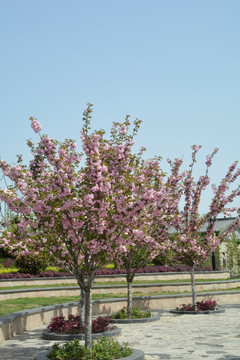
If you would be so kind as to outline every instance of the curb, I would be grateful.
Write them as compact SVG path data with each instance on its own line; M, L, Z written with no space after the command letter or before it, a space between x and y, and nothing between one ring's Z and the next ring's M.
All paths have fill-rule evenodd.
M143 360L145 359L145 355L143 351L137 349L133 349L133 353L129 356L122 358L115 359L118 360ZM49 350L46 350L39 353L34 357L34 360L49 360L49 358L47 358L47 354L49 353Z
M66 341L70 341L74 339L78 339L83 340L85 339L85 334L60 334L48 332L47 330L44 330L42 334L42 339L47 340ZM107 331L100 333L93 333L92 335L92 339L95 340L99 338L106 337L112 337L117 336L121 334L121 329L119 328L115 328L115 329L108 331Z

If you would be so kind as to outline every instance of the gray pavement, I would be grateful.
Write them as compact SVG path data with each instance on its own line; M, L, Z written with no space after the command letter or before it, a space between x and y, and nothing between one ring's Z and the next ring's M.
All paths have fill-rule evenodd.
M182 315L170 314L167 310L159 311L161 315L160 320L151 323L135 324L119 324L122 330L122 334L116 338L120 341L129 342L130 346L144 351L146 360L174 359L195 360L201 359L216 360L233 360L240 359L240 305L227 305L225 313L200 315ZM41 339L42 330L47 327L45 326L15 337L0 344L0 360L33 360L35 355L38 351L49 347L55 342Z

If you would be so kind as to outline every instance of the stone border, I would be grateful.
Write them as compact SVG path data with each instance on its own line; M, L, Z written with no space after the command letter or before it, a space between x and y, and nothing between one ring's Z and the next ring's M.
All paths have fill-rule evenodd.
M135 323L144 323L158 321L160 318L160 314L154 312L151 317L147 318L131 319L110 319L110 323L122 324Z
M174 309L170 310L169 312L171 313L180 315L185 314L195 315L210 314L224 313L225 311L226 310L221 308L217 308L214 310L197 311L185 311Z
M42 339L47 340L66 341L70 341L74 339L78 339L83 340L85 339L85 334L62 334L52 333L46 330L44 330L42 334ZM117 336L121 334L121 329L116 327L115 329L108 331L107 331L100 333L93 333L92 335L92 339L95 340L99 338L106 337L112 337Z
M133 351L133 353L129 356L123 358L115 359L118 360L143 360L145 359L145 355L143 351L141 350L136 349L132 349ZM47 358L47 354L49 353L49 350L45 350L37 354L34 358L34 360L49 360L49 358Z

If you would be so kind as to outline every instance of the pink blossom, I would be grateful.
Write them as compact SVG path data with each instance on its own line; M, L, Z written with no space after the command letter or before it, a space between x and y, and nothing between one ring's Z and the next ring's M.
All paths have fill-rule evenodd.
M127 133L127 129L125 125L122 125L119 129L119 133L122 135L126 134Z
M36 120L38 119L33 119L31 122L31 126L32 128L35 132L36 133L40 132L42 129L41 124Z
M235 161L229 168L229 172L233 172L236 167L238 163L238 161Z
M209 155L207 155L206 160L207 158L206 164L208 167L211 166L212 162L212 157Z

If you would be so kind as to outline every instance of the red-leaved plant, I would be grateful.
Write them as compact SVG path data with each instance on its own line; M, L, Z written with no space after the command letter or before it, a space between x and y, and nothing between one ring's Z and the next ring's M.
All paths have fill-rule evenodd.
M197 302L197 307L196 311L201 311L214 310L218 307L218 303L217 305L216 301L211 300L207 300L205 301ZM182 304L180 308L177 308L177 310L182 311L195 311L194 308L194 306L190 304Z
M69 315L67 320L62 314L61 316L55 317L51 319L51 323L48 325L47 330L52 333L67 334L76 334L78 333L83 334L85 330L84 326L81 327L79 324L79 316ZM92 333L99 333L112 330L115 326L110 325L110 318L106 316L107 317L101 317L99 316L98 318L93 320L92 323Z

